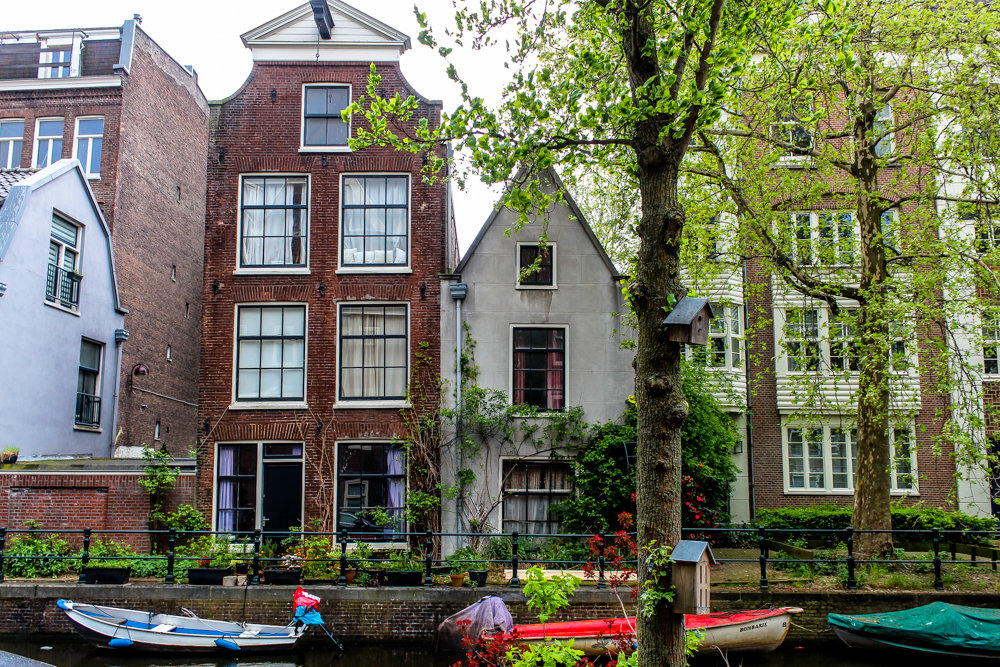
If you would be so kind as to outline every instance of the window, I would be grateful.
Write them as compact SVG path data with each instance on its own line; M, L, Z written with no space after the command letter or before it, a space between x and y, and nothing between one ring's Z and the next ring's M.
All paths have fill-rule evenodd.
M35 168L43 168L60 159L62 155L63 119L40 119L36 122L35 143Z
M408 257L408 215L409 211L408 178L404 176L344 176L342 189L343 249L341 260L342 266L406 266Z
M785 326L787 368L788 372L818 371L820 359L818 313L817 309L809 309L789 308L786 312L787 320Z
M258 444L218 445L217 509L217 530L221 532L252 532L256 527L257 485L257 458Z
M994 315L984 314L982 321L983 353L984 363L984 373L990 375L995 375L1000 374L1000 361L998 361L998 341L1000 341L1000 322Z
M76 118L76 139L74 156L79 160L86 175L92 177L99 177L103 142L104 118Z
M825 489L823 431L819 428L788 428L788 462L789 488L796 489Z
M306 86L304 90L304 112L303 147L317 147L348 146L349 124L342 119L341 113L350 103L350 86Z
M241 215L241 248L240 267L306 266L308 202L307 177L242 177Z
M80 229L71 223L53 215L46 285L46 301L74 311L78 310L79 294L79 284L82 277L77 271L79 263Z
M976 230L976 248L978 252L984 254L989 253L1000 247L1000 225L992 218L992 208L988 206L982 206L971 212L963 214L963 219L974 222Z
M161 440L161 425L160 421L156 421L154 429L154 440Z
M38 78L42 79L49 78L65 78L70 76L71 54L71 50L47 50L40 53L38 73Z
M845 372L857 372L859 368L859 356L855 336L855 330L854 323L857 319L857 310L842 310L840 318L834 319L831 312L830 333L830 366L834 371Z
M785 429L786 439L786 491L798 491L814 493L853 493L857 466L858 433L854 427L833 424L822 426L795 426ZM897 494L914 491L916 487L914 471L915 467L910 428L890 428L889 435L890 454L892 461L891 490Z
M896 251L897 255L899 250L898 239L898 213L894 210L882 212L881 219L881 231L883 244Z
M20 167L23 149L24 120L12 120L10 121L0 121L0 169L12 169Z
M171 280L172 282L176 282L176 265L172 265L171 270Z
M897 372L907 372L909 369L909 358L907 354L905 338L907 334L906 327L902 324L898 322L889 322L890 351L890 365L892 369Z
M305 354L305 308L301 306L239 306L238 329L238 367L236 397L238 401L257 400L273 401L288 400L302 400L304 396Z
M513 328L513 404L534 406L544 411L558 411L563 409L565 397L565 340L566 332L564 328Z
M793 212L790 217L792 242L790 246L791 252L797 263L803 266L821 265L828 266L853 264L855 257L855 232L856 226L853 214L849 212L820 211L816 212Z
M915 490L915 478L913 474L913 452L910 445L911 435L909 429L894 428L890 430L890 445L892 454L893 464L891 477L893 490Z
M885 157L893 153L894 145L894 133L888 132L894 125L893 113L891 104L885 104L878 112L875 117L872 128L873 138L885 135L882 139L877 142L874 149L876 156L881 157Z
M404 400L406 396L409 355L407 312L407 305L386 306L342 306L340 313L340 398L347 400L367 399L372 400Z
M554 257L555 253L555 244L550 244L542 249L538 244L520 243L518 247L518 287L555 287ZM530 273L524 274L530 268L535 269Z
M742 306L737 305L727 306L713 302L712 306L714 317L710 320L709 331L709 343L707 347L693 346L691 350L692 357L696 360L703 361L710 367L737 370L742 368L743 359L742 342Z
M832 489L852 489L854 472L856 468L857 429L830 428L830 446Z
M811 150L813 146L813 138L810 132L798 119L801 114L792 113L780 114L777 122L771 124L770 129L772 140L789 144L794 147L805 150ZM798 153L786 146L779 146L782 161L790 161L808 159L808 156ZM803 109L803 113L808 113L808 109Z
M190 304L189 302L185 302L184 315L184 319L188 319L190 314Z
M101 412L100 379L103 345L84 339L81 344L75 419L77 425L94 427L99 426Z
M405 454L403 448L386 443L338 443L337 486L338 530L363 531L376 539L405 531ZM384 510L390 522L374 521L374 511Z
M503 467L502 532L507 533L514 531L528 535L547 535L559 533L561 527L561 518L551 511L553 507L570 496L570 465L564 462L504 461Z
M172 349L170 345L167 346L166 356L166 360L168 361L172 361Z

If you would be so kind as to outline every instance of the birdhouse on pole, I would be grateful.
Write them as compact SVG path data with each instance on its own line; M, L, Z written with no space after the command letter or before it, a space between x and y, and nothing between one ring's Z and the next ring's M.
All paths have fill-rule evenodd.
M716 561L708 543L704 541L680 540L671 553L672 569L672 578L675 588L675 595L672 605L674 613L701 615L710 613L710 566L715 565Z
M663 322L667 327L669 340L690 345L699 345L703 346L708 344L709 322L715 315L709 300L705 298L683 297L675 306Z

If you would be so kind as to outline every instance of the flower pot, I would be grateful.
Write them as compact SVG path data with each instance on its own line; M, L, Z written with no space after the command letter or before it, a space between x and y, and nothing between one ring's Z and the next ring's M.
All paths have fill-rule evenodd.
M18 452L4 452L0 454L0 463L9 464L13 464L17 462L18 458Z
M263 569L264 583L270 585L298 585L301 577L301 569Z
M123 584L129 582L131 567L87 567L82 569L85 576L86 584Z
M237 563L235 566L235 573L238 575L244 575L248 574L249 570L249 563Z
M387 576L386 570L380 569L378 570L367 570L367 572L372 578L375 586L387 586Z
M410 587L423 585L423 573L418 570L416 571L388 571L386 574L386 585L392 587Z
M232 574L231 568L198 568L188 568L188 583L194 585L216 585L221 586L223 583L223 578Z
M488 571L485 570L481 571L474 571L470 570L468 573L469 578L471 582L475 583L477 587L482 587L486 586L487 580Z
M450 575L451 579L451 585L454 587L462 587L464 583L465 577L465 573L454 573Z
M346 581L348 585L352 584L356 576L357 572L356 568L351 568L345 570Z

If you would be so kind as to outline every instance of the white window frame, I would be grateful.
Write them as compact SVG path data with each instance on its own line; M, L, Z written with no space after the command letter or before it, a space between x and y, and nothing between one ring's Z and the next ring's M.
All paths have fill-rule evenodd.
M31 163L32 168L37 168L38 163L39 143L42 139L49 141L48 142L46 167L61 159L62 153L62 143L64 139L65 129L65 117L40 117L35 119L32 156ZM47 136L43 138L39 136L40 124L49 121L60 121L63 125L63 134L59 135L60 147L59 155L53 159L52 152L53 145L52 140L55 139L55 135Z
M810 140L808 150L815 149L815 137L811 131L802 123L798 121L789 119L790 120L777 120L771 123L769 127L769 132L772 137L776 136L779 131L784 135L783 140L790 144L794 144L794 138L792 134L795 128L799 127L803 128ZM812 156L808 155L803 155L792 152L783 153L779 156L778 165L805 166L812 163ZM780 150L785 151L786 149L781 146Z
M341 146L330 145L326 146L306 146L305 141L305 129L306 89L311 88L320 88L343 87L347 88L349 105L353 100L353 85L345 82L313 82L302 85L300 108L300 130L299 134L300 142L299 152L320 153L329 153L340 152L347 153L352 152L349 142L353 136L352 129L353 123L348 119L347 126L347 134L348 144Z
M302 502L300 513L304 524L306 519L305 504L307 492L306 484L307 448L304 442L293 439L286 440L229 440L215 442L212 475L212 497L211 524L213 532L218 530L218 510L219 447L223 446L244 445L257 445L255 480L256 484L255 501L255 529L262 529L262 522L263 466L264 462L263 451L265 445L282 444L296 444L302 446L302 457L283 457L268 458L267 462L302 462Z
M854 265L858 259L856 242L860 235L859 224L852 211L828 209L789 212L790 224L790 250L795 262L801 266L820 267L841 267ZM808 241L809 258L807 262L803 262L802 241ZM808 236L803 236L803 219L808 215ZM825 229L832 231L832 237L824 234ZM850 216L849 223L845 224L845 216ZM844 234L844 229L849 230L849 235ZM824 259L833 259L830 263Z
M309 302L275 301L277 302L240 302L234 304L233 336L231 388L231 403L228 409L235 410L283 410L308 409L309 339ZM304 333L304 339L303 396L301 400L238 400L237 396L238 374L239 319L240 309L245 307L303 307L305 312Z
M53 236L50 225L48 240L50 245L54 243L59 246L56 267L62 271L68 271L63 267L65 255L68 249L75 253L73 273L79 274L82 266L83 252L85 244L85 226L73 219L54 210L52 218L57 217L65 223L77 228L77 247L71 248L63 241ZM57 274L57 282L56 287L57 297L54 301L50 301L46 292L44 303L51 307L79 316L79 291L78 295L78 301L75 308L64 306L58 296L60 287ZM46 265L46 273L50 264L47 260ZM80 290L79 284L76 290Z
M378 445L395 446L391 439L381 438L375 438L367 439L362 438L358 439L339 439L334 442L334 456L333 507L335 512L334 525L335 529L339 524L340 498L339 469L339 454L342 446L361 445ZM349 536L348 548L353 549L356 541L377 543L379 550L408 549L408 543L402 534L409 530L409 526L406 522L404 517L404 526L400 527L393 540L389 541L359 539L358 536ZM410 471L408 463L404 454L404 473L408 480ZM404 498L408 497L408 489L404 487Z
M520 275L521 269L520 263L521 247L537 247L541 245L539 242L517 242L515 252L515 288L521 290L554 290L558 289L557 271L558 258L557 243L548 241L546 245L552 257L552 283L548 285L540 285L522 284Z
M311 173L302 173L249 172L239 174L238 185L236 216L236 227L237 239L235 261L233 275L311 275L311 234L312 230L311 209L312 188ZM252 266L242 267L243 213L243 183L245 178L297 178L306 177L307 200L305 220L306 228L305 242L306 246L305 253L306 262L304 266L292 265L280 265L257 267Z
M408 392L412 369L413 342L412 313L413 309L410 301L351 301L338 303L336 312L337 332L336 357L336 397L333 409L360 409L375 408L396 409L412 407L408 400L365 398L355 399L351 398L341 399L340 394L342 380L341 375L341 354L342 348L340 334L341 310L345 307L359 307L406 306L407 346L406 387Z
M73 76L74 46L72 42L69 49L49 49L40 51L38 67L38 79L44 79L69 78ZM56 54L69 54L69 59L65 60L60 59L56 60L52 57ZM65 76L52 76L53 72L64 69L66 73ZM67 46L65 44L56 46Z
M92 158L93 150L93 143L96 138L102 141L101 161L103 161L104 155L103 145L105 116L94 115L96 116L79 116L74 119L74 133L72 155L73 159L80 159L78 155L78 144L81 139L87 140L87 151L88 161ZM100 136L96 135L80 135L80 122L90 120L102 120L102 132ZM99 171L94 172L87 170L90 165L84 164L81 160L81 167L85 175L89 179L99 180L101 178L100 169L100 160L97 166Z
M884 105L876 114L872 127L872 133L876 136L885 132L894 125L894 114L891 102ZM887 157L892 156L895 150L895 139L894 132L890 132L874 146L876 157Z
M411 174L407 172L399 172L359 171L340 174L338 198L339 200L338 225L337 267L335 274L339 275L358 274L412 274L414 244L412 231L413 219L413 179ZM343 193L345 179L358 177L407 177L407 260L405 264L391 265L343 265L344 223Z
M845 419L834 419L824 423L790 422L782 425L782 454L784 495L853 495L855 488L857 445L856 425ZM903 422L890 426L889 435L891 470L891 495L896 496L919 496L916 449L913 445L914 441L915 425L911 422ZM823 486L819 488L809 488L810 460L807 444L803 443L803 463L804 487L791 487L790 444L791 431L795 429L802 431L816 429L821 432ZM833 432L839 430L846 432L848 471L847 488L834 488L833 470L832 439ZM910 440L910 472L899 473L895 449L895 441L898 431L908 431ZM912 488L898 488L899 477L908 474L912 479Z
M1000 319L989 313L984 313L981 319L982 347L983 351L983 375L994 376L1000 374Z
M24 130L26 126L25 119L19 118L0 118L0 125L20 123L22 127L21 135L19 138L13 137L0 138L0 146L7 143L7 162L0 162L0 169L12 169L20 167L23 156ZM21 148L16 163L13 159L13 144L20 144Z
M541 329L564 329L563 387L564 399L562 410L544 411L539 411L538 416L543 416L557 414L563 414L571 404L569 400L570 392L570 336L571 332L569 323L509 323L509 336L507 350L509 355L507 359L508 373L508 405L514 405L515 388L514 379L514 330L518 328Z

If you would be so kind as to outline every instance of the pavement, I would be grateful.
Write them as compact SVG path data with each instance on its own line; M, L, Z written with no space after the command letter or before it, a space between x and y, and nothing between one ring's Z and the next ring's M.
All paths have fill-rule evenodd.
M15 654L4 651L0 651L0 667L52 667L52 665Z

